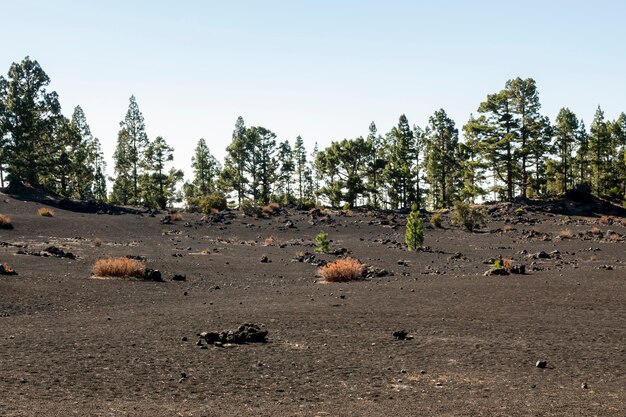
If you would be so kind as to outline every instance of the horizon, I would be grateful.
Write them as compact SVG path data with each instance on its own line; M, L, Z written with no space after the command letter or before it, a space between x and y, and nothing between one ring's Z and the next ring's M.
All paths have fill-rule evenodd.
M244 6L193 3L185 8L158 2L84 4L67 0L52 4L40 1L28 1L3 6L7 15L29 16L28 25L16 17L0 27L2 39L12 39L19 32L19 42L6 42L0 61L0 71L4 77L12 64L27 56L38 61L51 80L48 89L58 92L63 114L69 117L77 104L83 108L94 136L100 139L108 166L107 175L113 174L112 157L121 120L127 111L129 96L134 95L143 114L150 140L161 135L175 150L173 166L184 170L186 179L191 178L191 156L199 138L205 138L212 153L222 162L238 115L250 126L263 126L276 133L280 142L302 136L309 155L316 141L322 150L333 141L367 135L369 124L375 122L381 135L390 130L404 113L412 125L425 126L433 112L442 107L454 121L459 132L487 95L501 90L508 79L519 77L536 79L543 112L552 122L561 107L569 107L589 127L598 104L610 120L626 110L624 103L626 59L616 46L626 35L622 22L626 6L611 0L588 6L582 2L555 2L546 6L535 0L520 6L508 6L488 1L473 6L457 1L451 11L440 5L418 5L399 2L384 6L351 1L282 6L278 0L262 5L247 1ZM486 42L496 32L510 35ZM523 23L521 35L510 31Z

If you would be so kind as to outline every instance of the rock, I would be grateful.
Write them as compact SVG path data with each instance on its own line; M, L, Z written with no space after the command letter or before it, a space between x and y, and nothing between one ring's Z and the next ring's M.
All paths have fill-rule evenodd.
M414 336L410 336L407 332L403 330L398 330L400 331L396 331L392 334L396 339L401 340L412 340Z
M150 268L146 268L144 274L144 278L147 280L159 282L163 280L162 279L160 271L155 269Z
M490 276L494 275L499 276L505 276L510 275L509 271L503 268L492 268L490 269L484 273L484 276Z
M511 273L516 274L520 274L524 275L526 271L525 265L516 265L511 268Z
M409 265L409 263L407 261L403 260L398 260L397 263L399 265L408 267Z
M160 223L164 225L167 224L172 224L171 217L170 215L165 215L164 217L160 219Z
M550 259L551 257L549 254L544 251L541 251L537 253L533 256L536 259Z
M262 255L262 256L260 260L261 263L269 263L270 261L267 255Z
M75 255L69 252L66 252L55 246L50 246L43 251L53 256L71 259L76 259Z
M547 367L547 361L543 360L538 360L536 363L536 367L539 368L543 369Z
M294 223L290 220L288 220L285 224L284 226L287 228L295 228L295 227Z
M172 279L174 281L186 281L186 276L184 275L175 274Z
M255 324L246 323L238 327L238 330L227 330L220 332L204 332L200 334L208 344L213 344L216 346L223 346L223 344L236 344L259 343L263 343L267 342L267 337L268 331Z
M587 389L588 387L587 383L583 382L581 385L582 390L583 389Z

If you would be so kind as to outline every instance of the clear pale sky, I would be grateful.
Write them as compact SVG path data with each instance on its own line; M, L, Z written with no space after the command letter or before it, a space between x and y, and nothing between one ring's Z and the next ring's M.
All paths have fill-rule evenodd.
M151 139L160 134L175 148L175 165L191 175L190 160L198 138L205 137L213 154L222 160L237 117L241 114L248 125L261 125L275 131L280 141L302 135L310 151L317 140L322 148L332 141L365 135L372 120L384 134L404 112L411 124L426 125L429 115L443 107L460 128L488 93L498 92L509 78L530 76L537 81L544 113L553 120L561 106L570 108L589 125L598 104L611 119L626 109L626 5L621 1L325 1L142 1L0 0L0 71L5 75L12 62L18 62L27 55L39 62L52 80L50 88L58 92L64 113L69 117L75 105L82 105L94 135L101 139L107 159L111 161L120 121L124 117L130 95L135 94Z

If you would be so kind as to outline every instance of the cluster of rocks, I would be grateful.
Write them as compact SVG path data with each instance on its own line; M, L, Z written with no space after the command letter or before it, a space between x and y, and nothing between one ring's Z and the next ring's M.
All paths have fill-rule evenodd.
M401 340L411 340L414 338L413 336L408 334L405 330L399 330L392 333L392 334L396 339Z
M321 259L317 259L315 254L308 252L300 253L299 253L294 257L294 261L299 262L307 263L316 266L321 267L326 265L327 261Z
M199 334L200 338L197 343L198 346L205 347L205 343L208 345L222 346L226 344L238 344L261 343L267 343L267 339L268 331L261 326L250 323L241 324L236 330L225 330L217 332L211 331L207 331Z
M76 256L70 252L66 252L59 248L55 246L50 246L45 249L41 251L29 251L22 249L18 250L17 254L25 255L38 256L48 257L52 256L61 258L76 259Z

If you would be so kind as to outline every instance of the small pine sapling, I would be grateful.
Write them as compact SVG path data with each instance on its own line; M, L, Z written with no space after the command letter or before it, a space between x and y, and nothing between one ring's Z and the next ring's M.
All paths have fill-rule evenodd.
M320 233L316 236L315 240L316 242L316 246L315 251L319 253L328 253L329 251L329 242L327 233L324 231L320 231Z
M416 205L413 204L411 212L408 217L407 221L405 237L405 241L407 245L409 251L415 250L423 245L424 238L423 227L423 222L419 212Z

